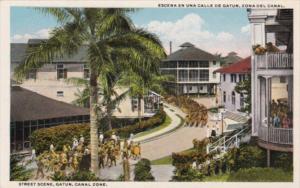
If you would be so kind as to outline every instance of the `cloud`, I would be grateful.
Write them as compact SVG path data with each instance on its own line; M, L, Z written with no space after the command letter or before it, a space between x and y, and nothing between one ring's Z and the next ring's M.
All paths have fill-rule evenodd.
M160 21L154 20L143 26L142 27L151 32L157 34L162 42L165 49L168 54L169 52L169 42L172 41L172 50L173 52L179 49L181 44L185 42L189 42L194 44L198 48L205 50L213 54L217 52L225 56L228 52L235 51L242 56L246 56L250 54L250 37L239 38L231 33L225 31L221 31L213 32L207 29L206 30L208 23L202 17L194 13L190 13L179 19L174 21Z
M226 32L222 32L220 33L215 37L218 39L218 40L223 42L232 40L234 37L232 34Z
M42 29L37 31L33 33L17 34L14 35L11 39L12 42L14 43L18 43L18 42L20 43L25 42L25 44L28 40L29 39L36 38L45 39L49 38L49 32L52 30L49 28L44 28L46 29Z
M241 33L249 34L250 32L250 24L247 25L242 27L241 29Z

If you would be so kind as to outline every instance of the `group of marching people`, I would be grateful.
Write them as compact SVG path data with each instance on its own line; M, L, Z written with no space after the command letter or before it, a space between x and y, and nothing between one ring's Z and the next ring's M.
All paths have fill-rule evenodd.
M37 157L34 148L32 151L31 161L35 161L37 165L36 179L40 178L38 177L44 178L45 175L44 170L47 172L60 173L66 176L66 172L74 172L79 169L89 169L90 165L91 158L90 153L90 145L86 143L83 136L81 134L79 142L75 136L73 139L72 147L68 144L63 145L62 151L56 151L55 146L52 144L50 145L49 150L44 152ZM105 166L112 167L110 166L115 165L120 158L125 159L133 158L135 160L141 157L141 152L140 143L135 144L132 139L133 139L133 135L131 133L130 139L122 141L113 133L111 137L104 139L103 133L100 133L99 140L98 150L99 154L99 168L105 168Z

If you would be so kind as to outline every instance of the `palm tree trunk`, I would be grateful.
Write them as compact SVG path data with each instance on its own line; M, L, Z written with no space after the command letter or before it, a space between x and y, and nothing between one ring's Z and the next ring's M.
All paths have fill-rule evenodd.
M98 173L98 132L97 119L98 121L97 114L98 93L97 82L97 76L94 70L92 69L91 68L90 85L90 110L90 132L91 152L91 170L97 177Z
M141 113L141 99L142 99L139 95L138 100L138 115L139 123L140 125L142 120Z
M107 112L108 125L108 129L111 130L112 130L112 116L111 109L110 108L112 107L108 107Z

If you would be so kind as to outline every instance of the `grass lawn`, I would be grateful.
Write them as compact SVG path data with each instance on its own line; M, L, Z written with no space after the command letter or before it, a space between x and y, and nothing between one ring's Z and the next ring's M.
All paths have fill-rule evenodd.
M171 119L167 114L166 117L166 118L164 122L159 126L149 130L142 132L137 134L134 138L136 138L147 135L160 130L170 125L172 120Z
M228 174L229 173L213 176L205 177L203 181L206 182L292 182L293 180L293 173L289 171L285 171L279 168L251 168L247 169L241 169L238 171L234 173Z

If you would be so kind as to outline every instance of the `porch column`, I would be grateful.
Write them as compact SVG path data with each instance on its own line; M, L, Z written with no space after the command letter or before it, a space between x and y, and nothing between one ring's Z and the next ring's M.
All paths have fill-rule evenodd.
M270 114L271 106L270 108L271 101L272 95L271 97L272 83L272 76L263 76L264 80L264 85L262 85L261 89L264 90L264 96L261 96L263 100L259 102L261 102L261 111L262 109L261 117L261 121L265 119L266 117L266 122L268 127L269 126L270 120Z
M293 76L288 76L288 83L287 81L288 85L288 103L289 111L292 112L293 110Z

